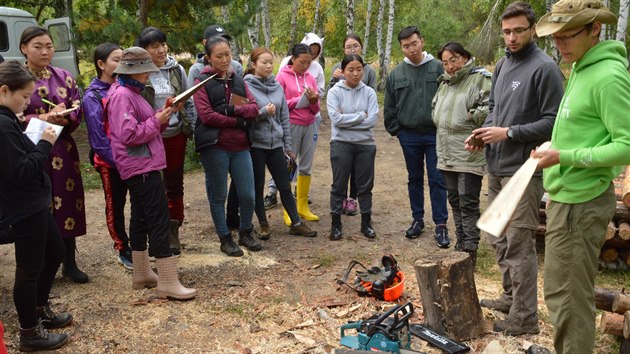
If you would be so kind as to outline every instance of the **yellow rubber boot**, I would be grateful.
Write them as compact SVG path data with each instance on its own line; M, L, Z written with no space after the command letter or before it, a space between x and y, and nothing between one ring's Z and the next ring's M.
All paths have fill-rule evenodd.
M308 205L308 197L310 186L311 180L311 176L298 175L297 180L297 207L299 216L304 219L310 221L318 221L319 217L311 212Z
M292 222L290 217L287 212L286 209L283 208L283 215L285 224L290 227L291 225L292 227Z

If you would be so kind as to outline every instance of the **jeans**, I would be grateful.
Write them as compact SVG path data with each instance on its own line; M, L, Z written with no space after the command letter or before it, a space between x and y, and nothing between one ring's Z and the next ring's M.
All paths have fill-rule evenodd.
M57 270L65 255L65 248L57 225L49 209L45 209L11 226L10 231L15 240L15 251L16 269L13 293L13 298L21 328L26 329L35 327L38 323L36 307L47 305L49 295Z
M206 182L206 191L210 206L211 215L218 235L226 235L230 234L226 221L225 205L227 196L227 178L229 173L237 191L240 210L240 230L249 230L253 228L252 223L252 217L254 212L255 198L253 169L251 156L249 150L235 152L227 151L211 147L205 149L200 152L200 159L205 172Z
M125 215L124 211L127 198L128 188L126 184L121 178L117 169L101 166L96 168L100 175L102 183L105 200L105 210L107 227L111 238L114 242L114 249L121 250L130 249L128 236L125 225Z
M376 145L362 145L336 141L330 142L330 157L333 181L331 186L330 199L330 209L332 214L338 215L342 214L343 201L347 196L348 181L353 171L356 179L357 191L357 196L361 213L366 213L370 214L372 211L372 191L374 183L374 167L376 152Z
M184 219L184 204L183 200L184 192L184 163L186 151L187 137L182 133L169 138L163 138L163 142L165 151L167 165L163 172L164 185L166 190L170 219L179 220L180 226Z
M431 206L432 210L432 217L435 224L446 224L448 219L446 184L441 172L437 169L436 134L423 134L405 129L400 129L397 134L404 156L408 173L408 191L413 219L417 221L422 221L424 217L424 164L426 156L426 167L429 185Z
M476 224L480 216L480 195L483 177L472 173L445 171L442 172L446 182L448 193L448 198L456 228L457 243L461 250L469 252L477 250L480 239L480 231Z

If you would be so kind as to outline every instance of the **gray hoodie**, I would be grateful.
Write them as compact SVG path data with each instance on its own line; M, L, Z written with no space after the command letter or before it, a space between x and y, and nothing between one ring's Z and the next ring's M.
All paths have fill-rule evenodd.
M251 146L254 148L265 149L274 149L282 147L286 151L291 151L291 134L289 118L289 112L283 88L275 79L273 75L263 79L248 73L244 78L250 91L254 96L259 107L259 113L254 124L251 128L250 133ZM265 107L269 103L276 105L276 115L270 116Z
M332 88L328 92L326 100L328 112L331 120L331 141L339 141L349 143L365 145L375 145L375 141L373 129L376 124L379 110L377 96L374 90L360 81L356 87L352 88L348 87L345 80L342 80Z

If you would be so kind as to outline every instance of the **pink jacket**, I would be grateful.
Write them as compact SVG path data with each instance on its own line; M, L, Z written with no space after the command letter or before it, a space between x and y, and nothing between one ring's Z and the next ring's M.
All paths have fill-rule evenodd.
M297 74L292 69L292 65L287 65L282 68L276 77L276 81L283 87L289 109L290 123L303 126L307 126L314 123L316 118L316 114L320 111L320 105L319 100L315 103L311 104L304 108L296 108L297 104L304 93L305 87L309 87L318 93L318 91L316 79L307 71L303 74Z
M166 168L166 157L161 135L161 131L167 128L167 124L160 125L153 109L141 95L139 88L122 86L117 81L111 85L107 95L107 104L106 111L109 124L111 143L113 157L120 175L123 180L152 171L158 171Z

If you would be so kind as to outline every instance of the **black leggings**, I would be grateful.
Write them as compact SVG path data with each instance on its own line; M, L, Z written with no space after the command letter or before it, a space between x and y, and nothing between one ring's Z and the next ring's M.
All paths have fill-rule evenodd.
M64 245L56 223L49 209L45 209L19 222L12 225L11 230L12 235L15 239L15 250L16 268L13 298L21 328L27 329L35 327L38 323L36 307L46 305L48 301L50 291L59 266L65 255Z

